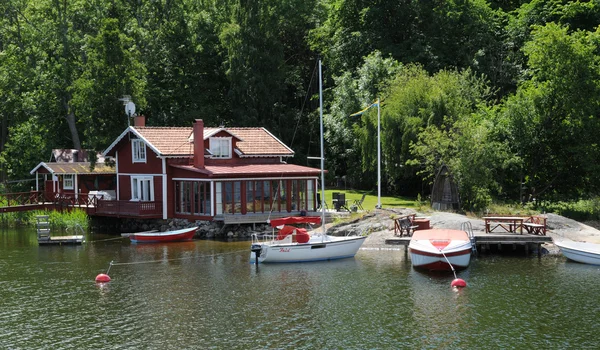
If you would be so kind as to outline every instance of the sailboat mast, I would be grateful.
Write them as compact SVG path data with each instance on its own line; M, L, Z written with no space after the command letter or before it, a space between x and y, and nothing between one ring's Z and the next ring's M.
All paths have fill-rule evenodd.
M322 81L322 71L321 60L319 60L319 99L320 121L320 152L321 164L321 195L322 201L321 205L322 209L322 229L324 235L326 233L325 222L325 186L324 163L324 137L323 114L323 104Z

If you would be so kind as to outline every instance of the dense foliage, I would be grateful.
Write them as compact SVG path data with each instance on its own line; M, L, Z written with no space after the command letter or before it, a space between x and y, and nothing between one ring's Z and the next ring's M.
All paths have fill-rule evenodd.
M5 0L0 3L0 165L4 182L31 178L29 171L39 162L48 159L51 148L87 148L102 151L128 124L120 98L130 94L139 112L148 117L148 125L189 126L196 117L204 119L206 125L264 126L296 151L295 163L317 166L305 157L318 154L318 113L316 63L320 57L324 63L326 146L328 175L331 182L365 190L377 187L377 108L372 107L360 117L349 116L381 99L382 187L385 194L428 196L436 170L445 163L458 181L464 209L483 210L496 198L518 201L583 199L599 194L600 150L596 137L600 130L600 0L584 1L544 0L516 1L455 0L451 1L360 0L141 0ZM29 188L31 182L12 182Z

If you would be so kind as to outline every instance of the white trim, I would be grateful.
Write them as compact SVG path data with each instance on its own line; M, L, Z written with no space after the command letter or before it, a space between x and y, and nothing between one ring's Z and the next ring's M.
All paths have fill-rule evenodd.
M107 153L111 151L126 135L130 132L137 136L138 138L143 140L146 144L147 148L148 147L158 155L162 155L158 149L153 145L138 132L134 127L130 126L122 132L122 134L104 151L101 153L105 156L107 156Z
M233 151L232 144L233 146L232 137L210 137L209 140L209 150L211 154L211 158L214 159L231 159L233 156ZM223 140L227 143L228 155L226 156L215 155L212 146L213 139L216 142L222 143Z
M211 198L210 202L211 204L210 214L213 218L215 215L215 182L213 181L210 182L211 192L210 190Z
M132 158L131 156L131 160L133 164L138 163L147 163L147 159L146 144L143 139L136 138L138 139L130 139ZM142 153L143 153L143 157L142 157L138 155Z
M254 180L258 181L263 180L290 180L313 179L318 179L318 175L313 176L295 177L284 177L278 176L274 177L254 178L214 178L208 179L186 178L173 178L170 180L177 181L203 181L207 182L209 181L213 182L234 181L250 181Z
M75 198L78 199L79 190L78 183L78 175L75 174L74 177L74 184Z
M280 157L278 158L287 157L293 157L294 155L295 154L285 155L250 155L238 154L240 158L267 158ZM237 151L237 148L236 149ZM281 162L281 159L280 160Z
M63 186L63 190L74 190L75 188L75 176L74 174L70 174L64 173L66 174L61 174L63 178L62 181ZM67 187L65 183L67 179L66 180L67 176L70 176L71 178L71 182L70 187Z
M121 173L118 175L123 176L161 176L164 174L158 173Z
M142 193L143 189L142 182L148 181L150 182L148 186L149 194L148 192L149 197L146 201L155 201L154 192L154 176L130 176L131 196L131 201L144 201L140 198L143 197ZM137 198L134 198L134 180L137 180Z
M48 167L46 163L44 162L40 162L34 169L30 171L31 176L32 175L41 167L42 167L46 169L52 174L54 173L52 169Z
M115 163L116 175L117 191L116 196L117 200L120 200L120 191L119 176L118 163L119 165L118 158L118 151L116 151L115 154Z
M162 199L163 203L162 207L163 215L163 220L167 220L167 208L168 210L167 201L167 183L166 164L166 160L163 156L162 161L162 173L163 171L162 180Z
M263 130L272 137L276 140L283 146L287 149L293 154L296 153L284 143L267 130L266 128L262 127Z

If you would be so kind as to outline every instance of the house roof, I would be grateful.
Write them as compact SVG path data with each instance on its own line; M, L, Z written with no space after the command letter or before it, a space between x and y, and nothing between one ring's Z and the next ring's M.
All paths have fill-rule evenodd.
M105 155L114 151L115 147L127 134L131 133L143 140L158 156L175 157L188 157L193 155L193 127L129 127L103 152ZM222 131L227 132L237 139L236 146L236 153L241 157L293 156L294 152L282 142L264 128L216 128L204 127L203 136L205 140L213 136Z
M320 169L312 168L298 165L281 163L282 164L256 164L234 165L211 165L207 166L203 169L199 169L189 165L170 165L173 167L203 174L210 178L213 177L219 178L224 177L232 177L255 176L260 175L267 176L280 176L285 175L288 177L296 175L297 176L316 176L320 175Z
M90 169L92 163L88 162L65 163L49 162L42 162L36 166L30 173L33 174L36 172L56 174L116 174L115 168L102 163L96 164L93 170Z

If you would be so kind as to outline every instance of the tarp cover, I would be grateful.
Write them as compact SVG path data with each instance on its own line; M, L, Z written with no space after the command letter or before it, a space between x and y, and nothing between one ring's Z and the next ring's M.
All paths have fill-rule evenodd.
M315 216L303 216L299 217L287 217L275 219L270 220L270 226L275 227L290 224L298 224L302 223L315 224L320 224L321 222L321 217Z

